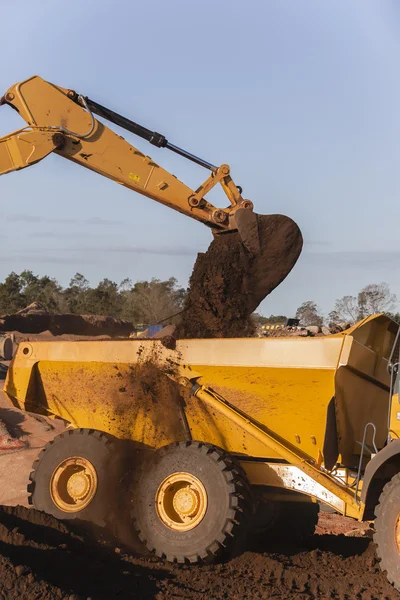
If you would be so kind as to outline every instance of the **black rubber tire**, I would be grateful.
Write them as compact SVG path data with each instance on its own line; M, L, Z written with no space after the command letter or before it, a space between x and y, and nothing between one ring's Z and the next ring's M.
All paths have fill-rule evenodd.
M396 525L400 512L400 474L396 474L384 487L382 492L379 498L379 502L375 508L375 533L373 538L376 545L376 554L379 561L382 571L386 571L388 580L393 584L396 589L400 591L400 553L397 547L395 536Z
M226 452L212 445L199 442L181 442L167 446L156 451L139 480L133 505L134 525L139 538L152 553L171 562L186 563L211 562L227 552L236 551L245 538L248 514L251 509L251 492L245 475L239 464ZM157 490L166 477L176 472L188 472L198 478L206 488L208 503L206 514L200 523L192 530L180 532L167 527L158 516L155 499Z
M44 447L32 467L27 488L29 496L28 501L35 508L52 515L61 520L73 520L77 519L104 527L115 509L114 496L116 485L115 478L117 474L113 438L105 433L96 430L82 429L72 429L57 436ZM81 511L71 513L63 511L53 502L50 492L50 484L51 478L57 466L65 459L77 456L88 459L95 468L98 479L98 486L95 496L89 505Z

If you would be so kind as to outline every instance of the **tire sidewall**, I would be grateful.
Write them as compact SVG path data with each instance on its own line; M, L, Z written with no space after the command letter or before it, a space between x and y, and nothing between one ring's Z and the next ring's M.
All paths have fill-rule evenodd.
M387 571L389 579L400 589L400 553L396 543L396 526L400 513L399 493L400 491L400 480L397 485L393 486L385 494L385 498L380 507L380 512L379 519L376 523L378 539L375 539L378 545L382 561L382 567Z
M221 464L217 462L208 454L195 446L181 449L175 448L168 449L154 461L142 476L139 485L140 495L135 513L137 525L142 535L146 540L148 548L155 551L159 555L190 556L203 553L216 539L220 537L232 512L230 493L234 492L234 485L228 479L226 472L222 470ZM199 479L205 488L207 495L207 510L201 522L195 527L188 531L176 531L164 524L160 518L156 506L156 494L161 483L170 475L176 472L184 472L189 473Z
M77 519L94 523L100 525L104 525L107 517L112 508L112 486L110 486L110 469L112 457L109 446L105 437L97 437L88 433L73 430L55 439L53 444L48 448L40 459L33 476L34 486L32 501L34 508L41 510L59 519L66 520L73 520ZM88 506L79 512L69 513L58 508L52 500L50 492L50 484L53 473L59 464L64 460L73 457L79 457L87 459L94 466L97 476L97 488L95 496Z

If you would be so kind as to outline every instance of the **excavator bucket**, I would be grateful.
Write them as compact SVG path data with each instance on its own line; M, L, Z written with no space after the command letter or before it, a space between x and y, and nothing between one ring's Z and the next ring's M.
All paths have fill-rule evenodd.
M248 310L249 314L255 311L264 298L272 292L288 275L296 263L302 250L303 242L302 235L298 226L293 220L286 216L278 214L272 215L261 215L241 209L236 217L239 235L242 243L252 255L247 274L248 302ZM250 213L250 219L247 213Z
M283 215L259 215L247 209L240 209L235 214L236 230L217 234L206 252L198 255L190 281L188 298L177 334L181 338L238 337L252 335L255 328L250 316L266 296L272 292L286 277L294 266L301 252L303 243L302 235L298 226L292 219Z

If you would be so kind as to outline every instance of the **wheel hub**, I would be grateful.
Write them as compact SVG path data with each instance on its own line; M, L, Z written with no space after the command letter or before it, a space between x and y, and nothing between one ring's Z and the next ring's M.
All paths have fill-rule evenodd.
M71 457L61 462L54 471L50 483L50 495L55 505L62 511L72 513L81 511L91 503L96 493L98 485L98 480L96 470L90 461L81 457Z
M173 506L177 513L183 517L187 516L188 517L194 516L197 512L199 505L199 499L198 494L195 489L193 489L189 486L179 490L174 494L173 499Z
M397 518L395 529L395 541L397 550L400 555L400 513Z
M201 481L189 473L181 472L169 476L162 482L157 491L155 500L158 514L162 522L171 529L179 531L187 531L199 525L203 518L206 512L208 503L206 490Z
M80 500L86 496L90 488L91 483L90 478L86 472L83 471L72 474L67 483L67 491L70 496L75 500Z

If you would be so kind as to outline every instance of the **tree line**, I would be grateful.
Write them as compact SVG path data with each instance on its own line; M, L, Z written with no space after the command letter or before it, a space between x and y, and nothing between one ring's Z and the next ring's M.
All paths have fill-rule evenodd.
M124 279L120 284L104 278L96 287L91 287L88 280L80 273L76 273L64 289L57 280L48 276L38 276L28 269L18 274L11 272L0 285L0 314L10 314L22 309L34 302L38 302L51 312L100 315L119 317L136 324L150 324L168 320L183 309L187 292L185 288L179 286L177 280L172 277L166 280L153 279L134 283L129 279ZM345 322L355 322L373 313L383 312L400 322L400 313L396 312L397 302L396 295L392 293L387 283L366 285L356 296L348 295L336 300L332 310L325 318L316 303L310 300L303 302L298 308L295 315L303 326ZM252 316L257 323L280 323L288 320L286 315L272 315L268 318L256 313Z
M396 295L392 293L387 283L370 284L361 289L359 293L355 296L347 295L340 298L335 301L333 308L326 318L322 313L315 302L310 300L303 302L298 308L295 314L301 325L306 326L314 325L319 326L332 323L354 323L372 314L379 313L384 313L400 323L400 313L396 310L398 305ZM272 315L268 318L260 315L255 315L256 320L261 323L269 322L270 323L283 322L288 318L285 316L276 316Z
M22 309L34 302L39 302L50 312L99 315L119 317L127 320L135 324L143 324L157 323L172 316L182 310L187 291L183 288L178 286L177 280L172 277L164 281L154 279L134 283L129 279L125 279L119 284L105 278L95 287L91 287L88 280L80 273L76 273L69 283L68 287L63 288L57 280L46 275L41 277L28 270L18 274L11 272L0 286L0 314L10 314Z

